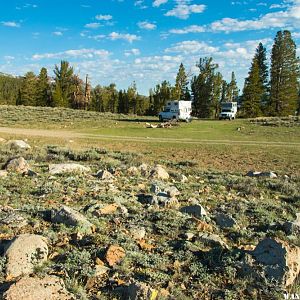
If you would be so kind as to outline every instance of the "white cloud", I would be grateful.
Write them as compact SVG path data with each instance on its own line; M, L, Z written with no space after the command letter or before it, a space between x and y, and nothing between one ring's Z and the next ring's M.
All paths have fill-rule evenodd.
M151 4L155 7L159 7L159 6L168 2L168 0L157 0L153 1L153 4Z
M135 48L129 50L125 50L124 54L126 57L133 56L137 56L141 54L140 50Z
M4 26L9 27L19 28L20 26L20 24L16 22L12 21L3 21L0 23Z
M140 37L134 34L125 34L114 32L113 32L109 34L108 38L112 40L124 40L129 42L130 43L131 43L136 40L140 40Z
M190 41L184 41L177 43L171 47L166 49L165 48L165 52L177 53L186 54L192 54L199 53L199 56L204 56L210 54L216 53L219 49L217 47L213 47L204 42L201 42L193 40L188 40Z
M190 1L186 0L176 0L176 6L171 10L166 13L165 12L165 16L172 16L181 19L188 19L191 14L196 13L201 13L205 10L206 6L207 5L199 4L201 5L195 4L189 4Z
M100 23L95 22L93 23L89 23L84 26L85 28L92 29L96 29L102 26Z
M104 57L108 57L111 53L106 50L100 49L101 50L93 49L87 49L85 48L83 49L67 50L62 52L50 53L38 54L34 54L32 57L33 60L51 59L70 58L79 58L83 59L90 58Z
M156 24L145 21L141 22L139 22L138 25L141 29L152 30L156 29L157 25L156 27Z
M10 61L15 59L15 57L13 56L6 55L8 56L4 56L4 58L6 61Z
M52 33L53 35L58 36L63 36L63 33L60 31L56 31Z
M207 29L203 26L195 25L190 25L192 26L188 26L181 29L172 29L168 32L175 34L180 34L195 33L199 33L207 31L205 30Z
M99 14L101 15L96 15L95 18L97 20L102 21L100 20L109 21L113 19L114 18L110 15L103 15Z

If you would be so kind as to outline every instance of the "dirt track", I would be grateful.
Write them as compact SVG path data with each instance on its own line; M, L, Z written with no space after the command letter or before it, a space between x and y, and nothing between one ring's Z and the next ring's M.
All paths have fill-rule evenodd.
M170 143L193 144L200 144L233 145L252 146L258 145L278 147L300 147L300 143L295 143L275 142L258 141L252 140L245 141L227 140L219 140L199 139L195 140L192 139L158 138L127 136L103 135L99 134L93 134L79 133L74 131L58 130L29 129L20 128L0 127L0 133L9 134L18 136L37 137L59 138L66 139L87 139L102 140L125 141L130 141L152 143Z

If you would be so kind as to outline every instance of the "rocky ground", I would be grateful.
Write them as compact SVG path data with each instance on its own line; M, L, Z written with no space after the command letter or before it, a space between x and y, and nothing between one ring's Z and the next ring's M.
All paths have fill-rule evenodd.
M299 292L298 276L300 271L300 217L299 213L300 195L300 178L286 170L286 174L277 174L275 170L249 170L249 174L238 174L199 170L188 160L175 163L154 162L147 166L142 155L94 149L78 151L51 146L31 148L25 141L0 141L0 160L2 167L0 174L0 299L12 300L87 299L244 299L284 299L283 293L295 294Z

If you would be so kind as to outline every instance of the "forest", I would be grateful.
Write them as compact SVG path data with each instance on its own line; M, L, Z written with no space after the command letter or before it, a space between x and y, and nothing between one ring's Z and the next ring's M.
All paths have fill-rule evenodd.
M164 106L167 100L193 100L193 113L195 117L204 118L217 118L221 103L237 101L241 108L239 113L240 117L281 116L300 114L299 80L300 76L299 60L296 53L296 45L289 31L277 31L272 49L270 63L267 59L267 51L262 42L258 44L241 92L238 88L235 73L232 71L231 82L226 82L219 70L219 66L214 62L212 57L200 57L196 64L199 70L198 74L194 75L187 74L184 64L180 64L174 86L167 80L162 81L149 91L149 96L139 95L135 82L125 90L118 90L116 84L112 83L108 86L97 85L93 88L90 84L88 76L82 80L76 73L68 61L62 61L54 67L53 76L49 75L46 68L42 68L37 76L31 71L22 76L17 77L0 73L0 104L13 105L36 106L64 107L102 112L143 115L156 115Z

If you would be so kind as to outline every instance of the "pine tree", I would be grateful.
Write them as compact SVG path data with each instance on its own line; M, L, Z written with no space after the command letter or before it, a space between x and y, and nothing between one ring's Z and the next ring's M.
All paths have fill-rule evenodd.
M172 92L171 86L169 82L167 81L163 81L162 83L157 85L154 90L153 93L153 103L154 113L156 114L160 112L163 108L168 100L171 100L172 96L171 92Z
M48 76L46 68L42 68L39 75L37 80L36 93L36 105L39 106L51 106L51 102L50 85Z
M70 107L72 104L72 98L73 94L76 90L76 88L74 84L74 80L73 75L74 75L74 71L72 67L70 67L69 62L65 61L61 61L60 66L55 65L54 75L55 73L55 90L53 96L54 105L57 106Z
M217 72L213 79L212 99L211 103L213 112L214 119L215 118L217 118L220 110L220 103L222 98L222 94L223 78L221 73L219 72Z
M31 106L35 106L36 104L36 93L37 79L34 73L32 72L27 72L24 77L22 85L20 91L20 98L18 102L19 105Z
M264 92L263 86L261 80L259 63L257 57L255 56L252 63L249 73L248 77L246 78L243 93L243 112L246 117L258 117L261 113L261 98Z
M230 83L228 84L226 94L226 102L236 102L239 94L239 88L238 90L235 74L236 73L232 72L231 79Z
M179 69L178 73L177 73L175 86L172 97L175 99L173 100L190 100L185 98L189 98L188 87L188 77L185 70L183 63L181 63Z
M275 37L274 44L272 49L271 62L270 98L268 108L269 114L275 116L285 116L290 114L294 115L297 108L298 96L299 89L298 85L299 73L299 61L296 55L296 46L291 36L291 32L287 31L279 31Z

